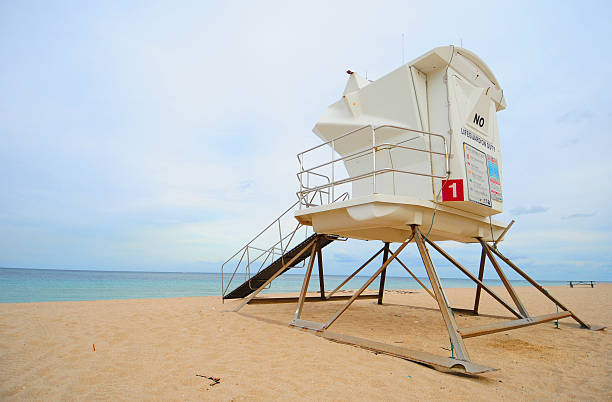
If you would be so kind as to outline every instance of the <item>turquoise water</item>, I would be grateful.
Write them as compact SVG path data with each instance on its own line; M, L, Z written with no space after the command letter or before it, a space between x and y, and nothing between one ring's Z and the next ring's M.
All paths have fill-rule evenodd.
M21 302L70 301L153 298L208 296L220 296L221 278L219 273L129 272L117 271L97 271L18 269L0 268L0 303ZM270 289L265 290L266 293L296 292L300 290L304 274L284 274L275 280ZM386 289L420 289L418 283L411 278L386 276ZM474 283L468 279L441 278L444 287L475 287ZM344 280L345 276L330 275L324 277L326 289L333 289ZM346 285L343 289L353 289L361 287L368 278L357 276ZM555 286L568 284L561 281L539 281L544 286ZM319 284L318 277L312 276L310 284L310 290L318 290ZM238 273L231 285L232 289L244 281L244 276ZM501 280L485 280L485 283L495 286L501 286ZM516 286L528 286L526 281L510 281ZM378 289L378 281L374 281L370 288ZM428 287L430 282L425 278L420 278ZM225 283L230 279L227 275Z

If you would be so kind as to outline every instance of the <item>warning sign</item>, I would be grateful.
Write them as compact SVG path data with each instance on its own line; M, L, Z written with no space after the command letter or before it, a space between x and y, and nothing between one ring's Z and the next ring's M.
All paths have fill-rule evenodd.
M487 162L487 157L484 153L469 145L464 143L465 162L468 194L468 200L490 207L492 206L490 189L489 184L489 176Z
M487 155L487 161L489 181L491 196L492 199L501 202L503 201L500 176L499 173L499 168L498 164L497 159L491 156Z

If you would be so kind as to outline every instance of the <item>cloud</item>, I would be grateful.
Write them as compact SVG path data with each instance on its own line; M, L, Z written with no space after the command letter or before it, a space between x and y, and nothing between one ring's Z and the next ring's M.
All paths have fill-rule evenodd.
M521 215L536 214L543 213L549 210L549 209L550 208L539 205L534 205L536 206L520 206L513 209L510 212L515 215Z
M563 219L569 219L584 218L591 217L595 216L597 212L595 210L594 212L588 213L576 213L568 215L563 217Z

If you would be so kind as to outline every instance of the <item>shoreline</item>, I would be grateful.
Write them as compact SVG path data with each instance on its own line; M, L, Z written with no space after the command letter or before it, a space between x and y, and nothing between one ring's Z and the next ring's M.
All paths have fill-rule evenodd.
M220 295L199 295L197 296L162 296L140 297L112 298L77 300L59 300L37 301L30 301L8 302L0 301L0 305L48 303L66 303L83 302L138 301L149 300L172 299L182 299L215 298L222 300ZM265 292L265 291L256 296L260 298L287 297L294 297L299 296L299 291L291 291ZM406 288L390 288L386 287L385 293L403 292L414 293L414 291L420 292L423 291L423 287ZM444 287L445 292L451 289L473 290L477 287L475 285L471 287ZM352 289L341 289L336 292L344 294L356 292L358 288ZM562 285L542 286L548 289L561 288L570 288L569 285ZM526 280L524 285L519 285L511 281L513 287L522 287L529 288L532 287ZM597 282L595 286L612 286L612 282ZM366 291L377 292L377 286L372 285ZM314 291L309 290L308 295L311 296L320 294L318 290ZM572 289L589 288L590 286L579 285ZM496 288L504 290L502 286L489 285L490 288ZM229 299L224 302L229 303L236 299ZM326 289L326 293L331 291L333 289Z
M221 292L221 282L218 275L206 274L109 273L62 271L47 271L41 272L18 270L0 270L0 303L30 302L73 301L160 298L213 296L219 296ZM278 294L290 292L299 292L302 286L303 273L282 275L274 281L272 288L264 291L265 294ZM387 276L386 289L420 289L420 285L413 278L405 276ZM444 288L476 288L476 284L467 278L440 278ZM345 280L344 276L325 275L325 287L329 290L333 289ZM358 288L370 277L366 275L353 278L344 286L348 288ZM567 286L569 281L539 281L544 287ZM514 287L531 286L527 281L519 279L510 279ZM500 279L484 279L487 286L502 286ZM242 283L243 278L236 278L231 287L232 289ZM312 291L318 286L318 275L311 282ZM377 289L376 281L369 288ZM421 280L428 284L427 277Z

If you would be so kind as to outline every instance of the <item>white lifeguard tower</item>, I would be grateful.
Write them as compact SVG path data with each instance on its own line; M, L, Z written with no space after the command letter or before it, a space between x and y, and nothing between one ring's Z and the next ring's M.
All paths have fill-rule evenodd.
M325 143L298 154L301 169L299 173L301 209L294 215L302 224L311 225L317 233L332 234L361 239L402 242L411 236L411 224L430 229L430 240L453 240L463 242L476 242L478 237L487 241L498 240L506 225L490 220L491 215L503 212L503 197L501 175L501 153L496 112L504 109L506 105L502 90L493 74L480 58L468 51L450 46L435 49L373 82L351 72L342 99L327 108L313 130ZM308 203L308 196L321 191L325 196L319 206Z
M583 327L594 329L577 317L498 250L497 246L511 226L494 220L492 216L503 211L502 158L496 113L506 107L503 90L493 73L479 57L465 49L449 46L435 49L375 81L370 81L351 71L342 98L327 108L313 130L324 142L298 154L298 201L225 263L221 272L232 262L238 262L227 284L222 278L222 295L224 299L245 298L234 310L259 300L254 297L281 274L303 262L306 270L301 293L296 299L298 308L290 325L313 331L323 337L424 363L442 370L457 369L474 374L494 369L471 362L462 339L572 317ZM449 333L454 356L444 357L332 333L328 329L372 283L380 277L378 294L364 296L377 299L382 305L386 270L391 261L398 261L437 302ZM322 248L340 238L383 241L384 246L333 291L325 293L323 277ZM428 244L477 284L474 308L469 310L453 308L449 305L429 253ZM494 256L499 258L551 300L561 311L538 317L530 316ZM346 303L326 324L301 320L304 302L313 298L305 296L316 259L318 263L321 300L347 299ZM483 289L515 316L516 320L458 329L452 310L477 315ZM481 243L482 251L478 276L471 273L439 246L436 242L449 240L465 243ZM399 254L412 240L416 243L429 278L431 290L399 259ZM383 257L381 267L352 296L333 296L336 292L382 253ZM491 263L509 294L514 307L482 282L487 258ZM245 282L230 291L230 287L241 266L245 273ZM394 252L390 247L390 243L401 243ZM303 241L298 231L306 232Z

